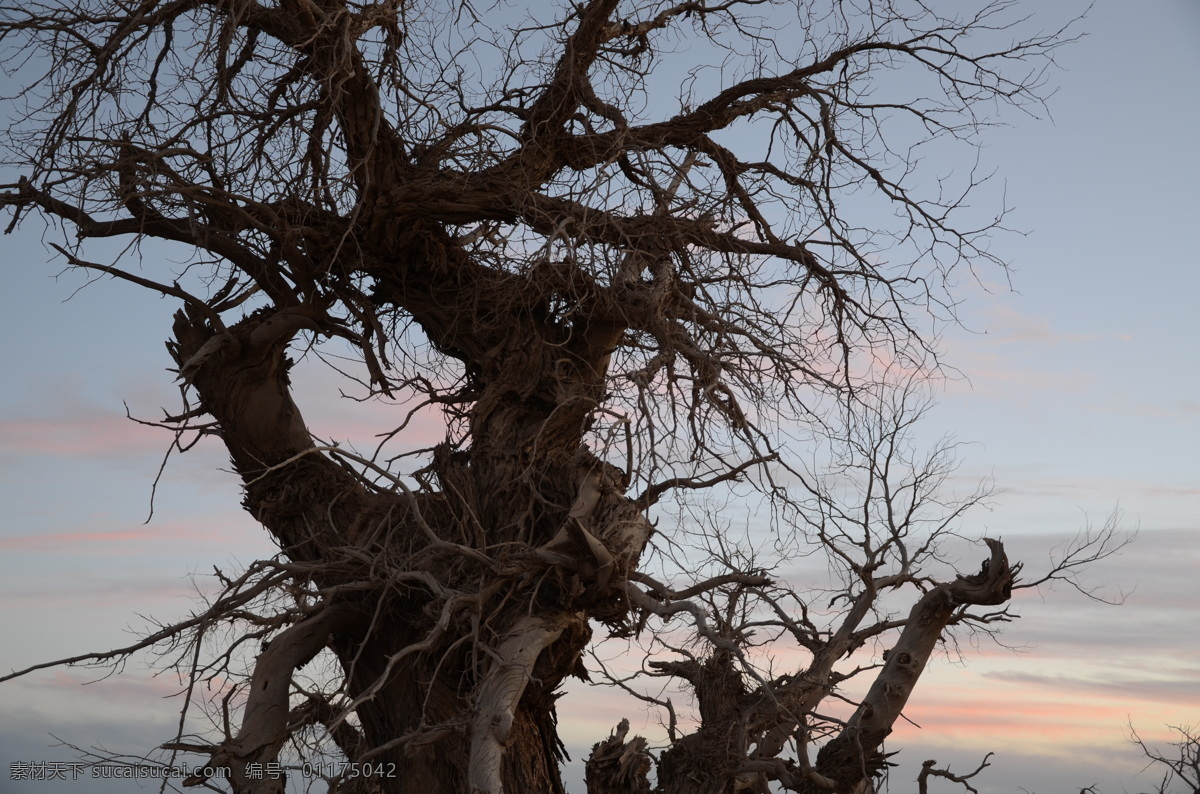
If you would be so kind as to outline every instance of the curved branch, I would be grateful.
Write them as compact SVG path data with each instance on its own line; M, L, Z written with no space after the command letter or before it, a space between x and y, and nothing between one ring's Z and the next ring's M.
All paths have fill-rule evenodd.
M849 789L859 782L881 772L884 761L878 750L900 716L944 630L958 609L964 605L999 605L1010 599L1018 566L1010 566L1002 543L996 539L984 538L991 553L977 574L959 577L953 582L941 584L927 592L914 606L894 647L885 655L886 661L861 704L842 731L818 752L817 770Z
M347 625L355 613L347 604L334 604L321 607L312 615L274 637L255 663L240 729L236 737L217 746L205 768L229 768L233 789L239 794L282 794L283 779L247 775L247 764L275 763L281 747L290 734L288 722L290 713L289 703L293 672L308 662L329 643L330 635ZM201 774L187 779L184 786L199 786L208 778Z

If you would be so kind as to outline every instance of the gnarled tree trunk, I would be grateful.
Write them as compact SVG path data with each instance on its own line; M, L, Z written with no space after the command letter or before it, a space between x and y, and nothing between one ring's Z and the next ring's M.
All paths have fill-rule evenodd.
M346 695L356 701L362 739L344 747L353 762L393 764L403 774L374 781L385 792L562 792L554 702L563 678L575 671L590 634L588 615L620 622L627 611L622 588L651 532L644 517L623 494L623 474L581 447L584 422L604 378L607 350L566 363L533 345L492 352L491 371L479 377L483 395L474 408L471 452L436 454L429 475L454 495L375 492L316 448L289 391L287 343L304 321L262 311L221 332L194 315L177 314L172 351L206 411L216 418L235 467L246 484L246 508L272 533L291 560L312 565L314 582L332 595L321 615L346 675ZM236 743L213 755L215 764L236 756L241 763L273 757L285 734L286 714L266 715L251 709ZM278 665L278 651L261 655L258 666ZM289 657L298 667L321 646ZM355 758L355 748L379 748L368 758ZM264 736L259 746L247 747L245 736ZM273 643L291 644L297 637L286 632ZM263 782L244 791L267 790Z

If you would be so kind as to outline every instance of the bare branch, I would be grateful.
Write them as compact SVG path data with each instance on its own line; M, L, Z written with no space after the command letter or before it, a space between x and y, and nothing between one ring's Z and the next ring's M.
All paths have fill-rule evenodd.
M989 760L994 753L988 753L979 766L973 772L963 775L954 775L948 768L944 770L935 767L936 760L928 760L923 763L921 771L917 778L919 794L928 794L928 778L932 776L945 778L954 782L962 784L965 790L974 794L978 794L978 790L973 787L968 781L990 765Z

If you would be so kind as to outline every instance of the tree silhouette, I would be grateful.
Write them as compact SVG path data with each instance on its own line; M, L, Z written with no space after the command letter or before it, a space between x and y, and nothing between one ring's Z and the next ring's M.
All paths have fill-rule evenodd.
M1147 761L1147 769L1152 769L1163 776L1153 790L1153 794L1169 794L1174 791L1195 793L1200 791L1200 733L1189 726L1169 726L1179 737L1172 745L1174 752L1169 755L1165 752L1148 745L1130 724L1131 741L1141 749Z
M982 179L922 173L924 146L971 144L1001 106L1034 107L1061 31L1023 36L1007 1L946 17L917 2L578 2L555 7L325 0L79 0L5 7L0 28L9 76L18 86L5 139L12 181L0 196L15 225L32 212L69 233L55 248L67 262L181 300L169 343L186 404L166 420L180 449L207 435L223 442L244 485L244 506L277 540L281 554L232 575L207 609L128 648L63 661L105 663L145 647L166 646L190 683L185 718L203 684L219 683L213 731L185 722L164 749L227 771L228 783L199 773L184 785L281 792L283 779L262 774L284 751L332 742L354 767L325 777L337 792L561 792L555 701L565 676L589 674L584 652L596 628L614 637L662 630L672 615L688 615L695 640L649 665L693 690L702 721L657 757L657 791L860 791L886 764L880 747L946 629L1002 621L1018 568L995 539L979 572L937 580L926 568L972 497L944 509L932 489L948 472L940 451L925 465L901 442L914 415L913 388L876 389L879 368L930 373L938 367L931 318L953 319L955 268L1000 264L986 242L1000 218L975 223L967 200ZM740 482L762 494L778 537L822 549L845 578L828 611L712 539L720 572L686 584L664 583L638 568L649 548L690 529L652 522L673 499ZM361 396L394 405L397 419L376 450L362 454L313 437L290 388L288 349L352 353L362 363ZM644 742L618 730L589 759L589 791L647 791L653 762ZM817 710L852 672L838 665L858 647L895 639L854 716L840 721ZM753 625L785 633L809 655L806 667L782 676L761 671L747 654ZM858 502L850 502L798 462L809 434L838 441ZM445 440L413 458L404 437L434 411L445 421ZM1112 549L1112 533L1084 539L1040 584ZM125 241L111 265L89 259L96 238ZM908 593L908 617L883 613L883 593ZM323 676L303 672L317 656L333 661Z

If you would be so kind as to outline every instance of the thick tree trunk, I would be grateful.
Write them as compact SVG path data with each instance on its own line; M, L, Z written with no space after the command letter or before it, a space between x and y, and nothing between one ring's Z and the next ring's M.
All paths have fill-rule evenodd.
M590 635L588 615L620 621L626 612L622 587L650 534L649 524L623 495L622 475L579 447L589 400L562 388L547 405L534 398L548 389L536 380L525 390L497 389L476 405L470 454L437 454L432 469L445 494L386 493L368 489L359 478L316 450L288 388L286 346L304 318L263 312L219 333L194 316L177 315L173 353L209 413L218 420L221 437L246 485L245 507L272 533L289 559L310 566L315 584L331 594L321 620L346 675L346 694L355 701L362 735L342 744L351 759L398 770L398 776L368 781L387 794L458 794L465 792L561 794L561 746L556 734L555 690L574 671ZM279 750L270 740L247 746L256 717L247 711L242 733L213 756L214 763L263 761ZM261 655L256 671L270 667L275 694L288 688L281 665L305 663L316 651L306 646ZM527 379L531 368L526 352L516 366ZM235 784L238 794L261 789L244 782ZM290 643L288 631L275 640Z
M733 794L737 770L745 756L748 707L754 699L746 691L742 675L734 666L732 655L726 651L717 651L700 665L692 662L668 663L651 663L658 670L687 680L695 694L700 711L701 725L695 732L682 737L663 752L658 767L658 785L656 791L666 794Z

